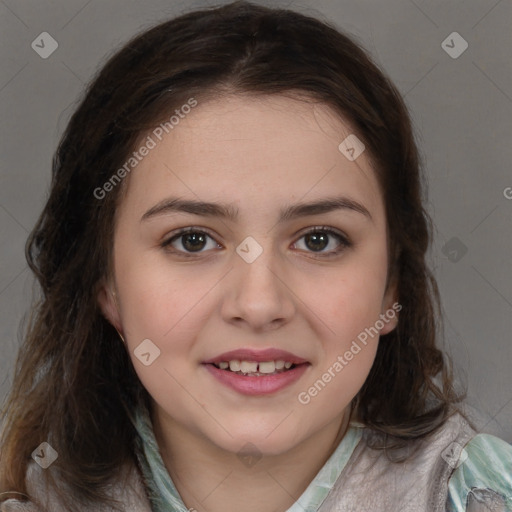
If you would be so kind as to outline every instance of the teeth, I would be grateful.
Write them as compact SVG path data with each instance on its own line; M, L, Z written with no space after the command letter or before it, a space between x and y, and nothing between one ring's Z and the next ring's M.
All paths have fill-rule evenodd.
M241 361L240 366L240 370L244 373L252 373L257 372L258 368L258 363L256 362Z
M231 360L233 361L229 361L229 367L231 371L235 372L240 370L241 368L240 361L236 360Z
M262 373L268 374L273 373L276 369L276 365L274 361L270 361L266 362L260 362L259 365L259 372Z
M274 373L278 370L290 369L293 364L292 362L285 362L284 360L268 361L262 362L248 361L233 360L220 362L216 365L221 369L224 370L228 369L233 372L241 372L245 374L270 374Z

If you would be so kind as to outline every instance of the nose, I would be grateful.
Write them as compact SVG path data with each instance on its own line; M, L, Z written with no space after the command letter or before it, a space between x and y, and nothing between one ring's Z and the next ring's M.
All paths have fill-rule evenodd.
M289 285L282 269L277 263L270 250L265 250L253 263L248 263L237 255L234 256L234 268L229 274L225 283L225 291L222 309L222 315L225 321L255 331L262 332L272 330L289 322L295 313L294 294Z

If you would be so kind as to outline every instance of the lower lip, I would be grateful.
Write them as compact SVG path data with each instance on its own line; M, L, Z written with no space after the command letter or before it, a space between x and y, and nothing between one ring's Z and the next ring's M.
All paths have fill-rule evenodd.
M284 372L266 376L245 376L228 371L222 370L211 364L205 364L206 367L213 376L223 384L231 388L240 393L247 395L264 395L274 393L290 385L298 380L308 368L309 364L305 363Z

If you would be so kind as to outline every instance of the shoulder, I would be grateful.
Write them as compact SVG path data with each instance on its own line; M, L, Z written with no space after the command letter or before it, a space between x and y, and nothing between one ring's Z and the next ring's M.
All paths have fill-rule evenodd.
M0 505L0 512L67 512L68 508L63 504L54 491L48 489L44 472L50 470L41 468L37 463L30 461L26 474L27 500L23 501L19 499L9 499ZM109 485L109 494L115 499L120 501L122 509L132 512L151 512L151 508L140 473L135 464L128 464L123 467L119 477ZM111 512L111 507L84 507L82 503L75 502L71 495L70 500L75 505L75 509L84 512Z
M481 443L492 436L478 435L461 415L455 413L438 429L428 437L411 441L398 449L381 449L386 439L382 434L361 425L362 433L361 439L322 506L321 512L377 510L399 510L403 512L446 512L448 504L457 493L465 500L473 484L467 473L472 464L481 468L495 466L494 472L487 474L482 487L492 489L501 494L506 493L507 484L495 479L494 474L510 474L511 457L508 444L493 437L495 456ZM466 458L467 467L457 474L461 458ZM465 508L453 508L448 512L467 512ZM463 478L464 485L454 486ZM508 511L512 509L498 508L497 511ZM500 467L495 459L502 461ZM467 508L474 511L478 508Z
M468 510L472 510L474 506L487 507L486 510L507 511L512 511L512 445L496 437L485 434L478 434L458 450L458 456L453 459L453 472L450 477L448 486L449 492L447 504L449 512L464 512Z

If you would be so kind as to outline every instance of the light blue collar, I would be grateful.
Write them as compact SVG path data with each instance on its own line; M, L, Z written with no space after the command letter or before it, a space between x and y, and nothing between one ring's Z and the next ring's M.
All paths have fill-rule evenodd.
M133 422L136 429L139 434L137 455L151 502L152 512L189 512L172 481L163 461L156 441L150 416L146 407L139 407L135 412ZM351 424L339 445L297 501L285 512L316 512L326 497L343 470L360 440L362 435L362 429L359 424Z

